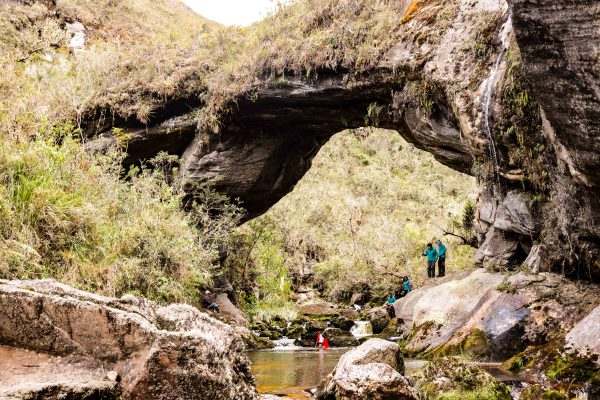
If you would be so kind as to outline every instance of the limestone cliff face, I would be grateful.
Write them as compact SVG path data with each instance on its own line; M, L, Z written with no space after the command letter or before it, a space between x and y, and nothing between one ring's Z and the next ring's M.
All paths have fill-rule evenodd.
M194 126L195 112L183 113L185 100L178 99L148 128L137 131L128 145L130 162L164 149L183 153L182 174L191 182L212 181L218 190L240 200L251 218L262 213L289 192L307 170L315 153L334 134L344 129L372 125L397 130L409 141L432 154L441 162L459 171L480 177L482 190L477 227L480 241L478 259L483 265L504 267L525 261L534 269L559 269L574 276L598 279L600 270L591 262L600 242L598 197L600 144L598 130L599 98L596 51L599 37L592 22L600 10L592 1L572 6L569 2L512 0L490 0L445 2L436 0L405 3L398 41L376 66L366 73L346 68L319 71L308 79L305 71L289 71L277 81L257 76L252 90L236 99L222 117L218 134L201 124ZM105 147L107 139L100 139L89 146ZM203 106L193 99L188 108Z

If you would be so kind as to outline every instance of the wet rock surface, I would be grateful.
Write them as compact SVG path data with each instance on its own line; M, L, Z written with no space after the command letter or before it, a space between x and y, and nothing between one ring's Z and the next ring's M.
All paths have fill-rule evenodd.
M52 281L1 281L0 286L0 344L7 346L17 361L26 349L47 360L42 364L53 366L57 385L62 385L60 371L73 371L73 376L89 377L90 390L97 386L108 393L113 393L118 386L112 381L105 381L105 376L97 371L115 371L120 378L121 399L206 399L210 398L253 399L258 398L249 370L249 362L243 352L244 344L232 328L187 305L180 304L161 307L149 301L129 296L119 299L90 294ZM36 369L30 369L28 374L19 375L17 381L11 381L11 387L19 388L22 383L37 381ZM72 390L65 385L65 391Z
M373 309L369 311L368 316L373 329L373 333L377 334L382 333L389 323L391 319L388 311L387 306L382 306Z
M419 394L402 374L404 368L397 344L380 339L371 339L360 346L350 351L342 356L333 372L320 384L318 398L322 400L356 400L360 399L379 400L387 399L408 400L415 400L419 398Z

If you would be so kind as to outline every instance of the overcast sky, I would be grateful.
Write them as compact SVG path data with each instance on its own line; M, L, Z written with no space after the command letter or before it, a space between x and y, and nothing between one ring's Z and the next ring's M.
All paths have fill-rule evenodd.
M198 13L207 18L226 25L239 25L246 26L263 18L267 13L275 8L278 0L183 0L186 4ZM290 0L279 0L279 2L286 2Z

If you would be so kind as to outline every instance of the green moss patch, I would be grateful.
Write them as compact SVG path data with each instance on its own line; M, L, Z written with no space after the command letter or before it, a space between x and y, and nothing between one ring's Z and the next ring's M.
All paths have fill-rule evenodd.
M429 363L423 368L418 379L417 385L420 389L429 399L442 400L476 400L511 400L512 397L507 387L499 381L474 364L463 360L457 357L449 357L436 360Z

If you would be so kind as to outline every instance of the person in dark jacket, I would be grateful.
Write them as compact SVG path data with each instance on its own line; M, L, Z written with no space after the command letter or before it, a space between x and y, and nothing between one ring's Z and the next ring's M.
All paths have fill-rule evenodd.
M219 307L220 306L216 303L211 295L211 292L208 290L206 290L203 297L202 302L204 307L209 310L215 310L216 312L220 312Z

